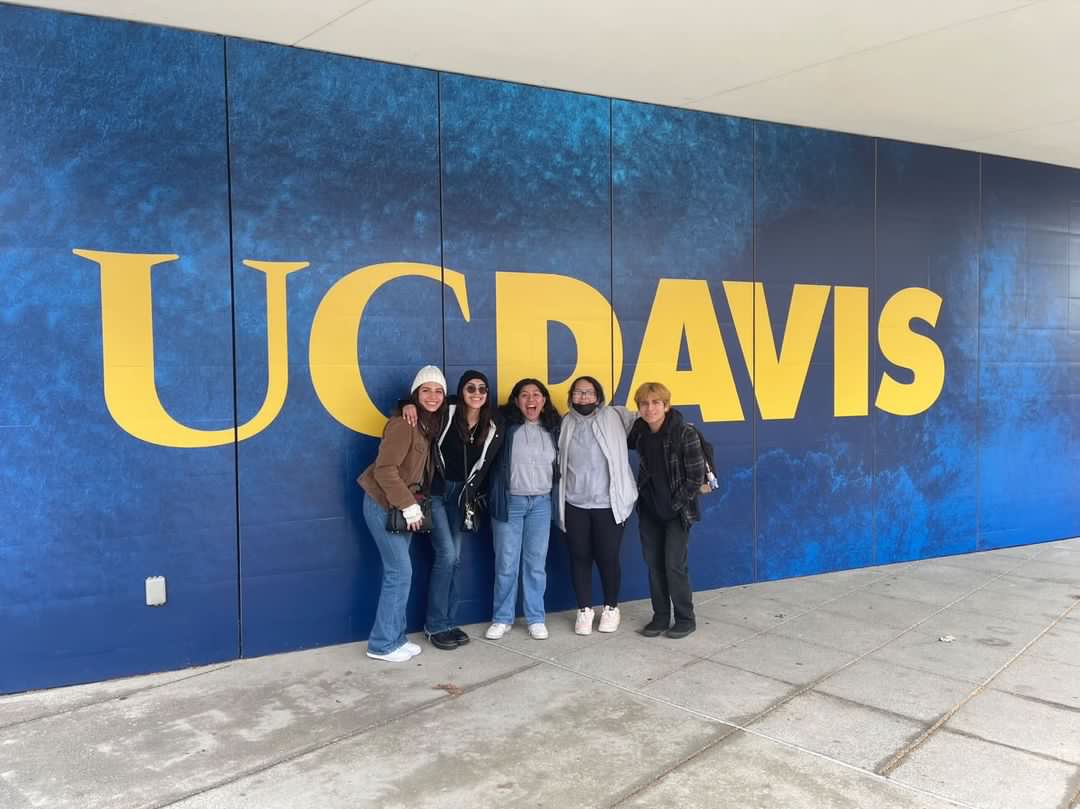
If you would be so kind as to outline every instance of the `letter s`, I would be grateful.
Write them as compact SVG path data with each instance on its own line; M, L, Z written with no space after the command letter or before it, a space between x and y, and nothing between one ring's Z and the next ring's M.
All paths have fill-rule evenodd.
M924 412L937 400L943 388L945 371L944 357L939 346L929 338L911 331L909 322L915 318L923 319L932 327L936 326L943 298L930 290L918 287L901 289L889 299L883 307L878 326L878 338L880 349L887 360L897 366L909 368L915 376L911 383L900 383L887 373L883 373L875 404L879 409L896 415L909 416Z

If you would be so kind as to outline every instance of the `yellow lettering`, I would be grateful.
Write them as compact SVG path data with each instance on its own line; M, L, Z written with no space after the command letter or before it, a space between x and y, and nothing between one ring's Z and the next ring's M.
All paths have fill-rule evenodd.
M839 417L868 415L869 384L869 289L864 287L851 287L837 286L834 290L834 416Z
M286 275L309 266L307 262L243 262L266 275L268 366L267 392L261 407L252 419L235 429L199 430L180 424L165 411L156 389L153 335L153 312L151 273L155 266L179 259L176 254L134 254L75 249L73 253L98 264L100 268L103 348L103 387L107 407L115 422L128 433L149 443L184 448L218 446L249 438L269 425L281 409L288 387L288 360Z
M631 397L640 384L652 380L663 381L671 391L673 405L699 404L704 421L741 421L744 417L708 284L705 280L677 279L660 279L644 335L630 390ZM682 371L676 370L684 331L692 370ZM631 398L627 406L636 407Z
M909 416L924 412L937 400L944 386L945 362L940 347L930 338L911 331L910 323L915 317L924 320L932 327L936 326L942 302L941 296L925 288L911 287L900 290L889 299L883 308L878 325L878 341L882 353L889 362L912 371L914 378L911 383L900 383L887 373L883 373L875 404L879 409L896 415Z
M795 284L780 353L776 349L763 283L758 282L724 281L725 292L731 309L741 349L746 360L762 419L791 419L795 417L814 347L830 292L830 286Z
M242 264L264 275L266 285L267 391L256 415L237 427L202 431L177 422L164 408L156 387L151 273L156 266L178 260L177 254L137 254L75 249L73 253L97 264L100 268L104 399L112 418L124 431L148 443L181 448L220 446L255 436L278 416L286 398L289 384L287 277L310 263L245 260ZM516 379L533 376L546 380L555 405L564 410L570 380L584 373L596 376L612 393L618 386L623 358L622 331L609 301L589 284L569 276L499 271L496 276L497 363L500 401L504 401ZM707 281L692 279L659 279L630 390L653 378L669 385L674 404L699 404L705 421L739 421L745 418ZM386 420L366 391L360 367L358 337L365 306L383 285L399 278L418 277L439 281L453 291L466 322L470 320L465 275L433 265L392 261L354 270L332 286L320 303L311 326L309 364L315 393L330 415L349 429L372 436L380 435ZM724 289L762 419L795 419L831 288L820 285L795 284L779 351L776 346L764 286L761 282L724 281ZM932 406L944 388L945 360L937 342L910 329L916 317L935 328L943 299L928 289L913 287L898 291L883 307L878 325L878 344L886 360L912 372L912 382L901 382L883 372L874 405L881 410L900 416L917 415ZM834 416L867 416L869 395L869 288L836 286L834 298ZM548 380L548 323L565 324L576 341L577 361L573 371L562 380ZM678 358L684 333L692 368L678 371Z
M570 382L579 375L593 375L612 393L617 388L622 365L623 345L618 321L607 299L587 283L571 277L551 274L498 272L496 276L497 365L499 384L499 402L505 402L516 380L530 376L543 380L549 389L553 404L565 411ZM548 366L547 325L552 321L564 324L574 336L577 348L577 363L572 373L558 383L547 380Z
M399 278L420 277L443 283L453 291L466 322L470 317L464 274L432 265L409 262L388 262L357 269L343 277L331 287L317 309L312 326L309 344L309 362L312 381L318 398L326 409L338 422L355 431L372 436L380 436L387 419L373 403L364 385L360 368L358 338L361 319L368 301L383 285ZM432 328L439 328L439 323L432 323Z

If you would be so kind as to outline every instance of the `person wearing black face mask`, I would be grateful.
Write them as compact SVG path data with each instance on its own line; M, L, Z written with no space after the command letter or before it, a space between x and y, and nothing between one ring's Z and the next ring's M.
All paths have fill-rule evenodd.
M560 483L558 490L559 523L566 535L571 557L572 577L578 604L575 632L582 635L591 634L595 614L592 606L592 568L595 562L600 574L604 602L598 628L599 632L615 632L620 622L618 599L621 576L619 553L625 524L632 512L637 496L637 486L629 464L626 436L637 415L623 408L605 405L603 387L594 377L580 376L571 384L569 401L570 409L564 418L559 440Z

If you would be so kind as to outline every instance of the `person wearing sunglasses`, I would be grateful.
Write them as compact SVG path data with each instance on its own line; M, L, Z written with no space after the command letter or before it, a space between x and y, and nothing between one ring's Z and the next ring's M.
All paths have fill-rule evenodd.
M434 447L437 472L435 490L440 492L432 500L434 559L430 581L425 631L431 643L438 649L448 650L469 643L469 636L454 622L459 594L456 585L463 533L478 531L483 504L482 494L488 472L501 447L505 431L502 418L492 404L487 377L479 371L469 370L462 375L458 383L456 400L449 405L446 423Z
M559 438L560 480L558 491L558 522L565 534L571 557L572 579L578 606L575 627L576 634L588 636L592 631L595 612L592 607L592 570L594 563L599 571L603 594L603 607L597 629L601 632L616 632L620 622L618 599L621 582L620 547L626 523L633 511L638 489L628 458L627 435L636 418L635 414L622 407L605 405L604 391L599 381L590 376L580 376L571 383L569 399L570 408L563 420Z
M459 594L456 585L463 535L478 530L484 501L482 495L487 474L501 447L505 431L502 415L492 404L487 377L481 371L467 370L459 379L456 396L450 397L444 421L433 444L435 474L432 486L432 538L434 558L430 577L425 625L425 634L434 647L441 650L452 650L469 643L470 637L455 622ZM411 422L417 415L416 408L407 403L402 409L403 416Z

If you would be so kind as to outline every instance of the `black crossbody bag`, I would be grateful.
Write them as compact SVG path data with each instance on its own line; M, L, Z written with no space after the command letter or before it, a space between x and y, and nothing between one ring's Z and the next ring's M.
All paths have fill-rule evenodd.
M412 489L422 512L421 527L416 529L415 533L429 533L433 530L432 511L432 505L430 497L417 485ZM409 527L402 510L391 506L388 511L386 528L389 533L411 533Z

